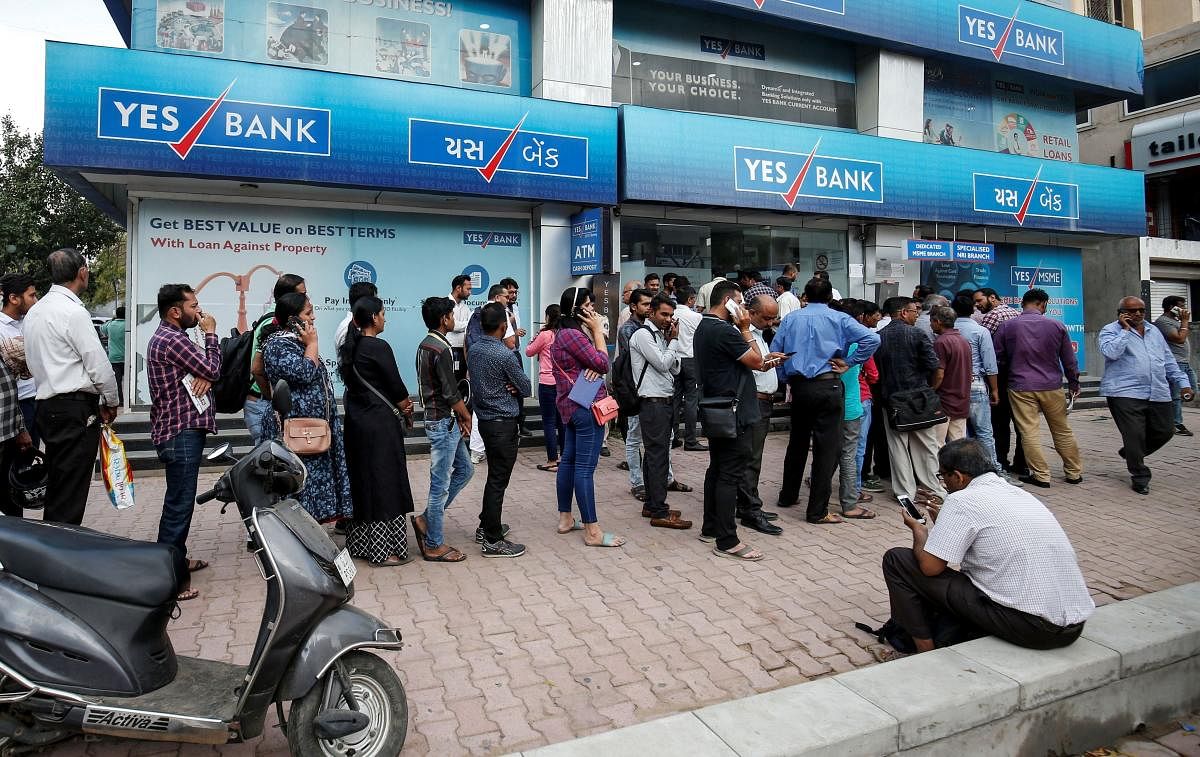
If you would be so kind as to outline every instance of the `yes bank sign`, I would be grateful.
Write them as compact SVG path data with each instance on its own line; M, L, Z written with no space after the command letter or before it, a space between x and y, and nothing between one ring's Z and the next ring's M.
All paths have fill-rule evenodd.
M330 155L331 114L329 110L286 105L239 101L230 97L236 82L232 82L224 91L208 97L119 89L99 88L97 137L104 139L161 143L185 161L194 148L212 148L322 156Z
M1018 0L1011 17L962 5L958 9L958 40L964 44L987 48L998 63L1006 55L1024 57L1055 65L1066 65L1065 36L1062 30L1025 22L1018 18L1022 0Z
M799 197L881 204L884 200L884 172L882 162L846 158L819 152L821 139L817 139L811 150L807 154L738 146L734 148L735 189L740 192L753 192L777 195L788 208L793 208Z

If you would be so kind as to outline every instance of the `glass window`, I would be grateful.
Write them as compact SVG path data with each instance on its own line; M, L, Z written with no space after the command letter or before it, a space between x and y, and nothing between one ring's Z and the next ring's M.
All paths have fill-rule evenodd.
M1139 97L1131 97L1126 100L1126 113L1132 113L1200 95L1200 53L1193 53L1186 56L1145 68L1143 95Z
M1087 126L1091 125L1090 116L1090 109L1083 109L1076 111L1076 126Z

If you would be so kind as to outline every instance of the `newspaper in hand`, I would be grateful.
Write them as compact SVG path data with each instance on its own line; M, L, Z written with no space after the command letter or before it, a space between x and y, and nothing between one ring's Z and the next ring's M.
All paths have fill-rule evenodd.
M196 380L195 376L191 374L187 374L180 380L188 396L199 413L205 413L211 404L208 394L197 396L193 393L193 387Z

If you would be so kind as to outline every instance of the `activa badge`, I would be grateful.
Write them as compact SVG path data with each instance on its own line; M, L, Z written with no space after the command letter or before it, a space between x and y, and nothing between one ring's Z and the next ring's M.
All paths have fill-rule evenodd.
M98 138L163 143L185 161L195 148L226 149L322 156L330 155L331 114L329 110L296 106L241 101L228 98L236 81L216 96L181 95L107 88L99 88Z

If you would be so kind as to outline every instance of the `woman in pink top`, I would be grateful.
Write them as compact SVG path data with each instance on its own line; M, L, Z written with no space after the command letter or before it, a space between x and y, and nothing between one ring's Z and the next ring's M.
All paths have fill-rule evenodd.
M557 471L564 439L563 425L557 407L557 390L553 360L550 353L558 326L561 310L559 304L550 304L545 311L545 321L541 330L525 349L527 357L538 356L539 368L538 400L540 406L544 439L548 463L536 466L539 470L553 472Z

